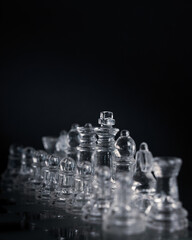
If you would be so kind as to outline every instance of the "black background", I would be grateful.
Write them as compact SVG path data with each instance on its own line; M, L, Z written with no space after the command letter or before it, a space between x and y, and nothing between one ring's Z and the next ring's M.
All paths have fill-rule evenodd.
M173 4L168 5L129 3L125 6L106 6L100 5L90 6L81 4L77 5L66 6L65 1L16 1L12 2L3 0L1 11L1 74L0 79L1 99L0 106L1 172L6 168L8 148L11 143L18 142L38 148L42 148L41 137L45 135L58 135L62 129L69 130L72 123L76 122L82 125L89 121L96 126L100 111L109 110L113 112L117 127L121 129L128 129L137 144L137 149L142 141L147 142L154 156L177 156L183 158L183 164L179 178L180 198L184 205L192 215L191 172L191 143L190 139L191 123L190 115L191 109L190 96L191 92L190 81L192 76L191 61L192 40L191 35L191 20L192 4L181 5Z

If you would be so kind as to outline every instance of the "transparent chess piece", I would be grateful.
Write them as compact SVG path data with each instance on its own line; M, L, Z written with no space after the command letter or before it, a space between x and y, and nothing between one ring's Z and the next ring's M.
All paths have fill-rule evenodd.
M42 143L44 148L47 153L52 154L55 152L56 148L56 144L58 140L58 137L48 136L43 136L42 139Z
M116 140L115 144L115 148L116 148L114 157L113 162L113 179L115 182L116 174L118 174L120 172L128 172L132 174L133 175L135 165L135 161L134 157L136 149L136 145L134 140L131 138L128 130L122 130L120 133L120 137Z
M132 189L132 177L130 173L121 172L117 174L117 188L115 191L114 195L114 199L109 210L104 214L103 219L103 229L104 231L109 233L109 234L121 237L125 236L130 235L138 234L144 231L145 231L146 225L146 220L144 214L140 213L140 211L135 207L134 202L135 198L134 197L134 193Z
M55 148L56 148L55 153L61 157L63 158L66 157L66 150L68 145L67 138L67 131L63 130L60 133L60 135L57 141Z
M45 151L41 150L37 150L35 151L34 151L32 159L32 172L29 177L25 184L26 195L27 194L36 196L35 195L35 191L37 187L41 184L42 178L41 172L42 168L46 165L46 159L48 154Z
M24 189L24 185L28 179L33 173L33 169L32 165L33 161L33 157L35 150L35 149L31 147L27 147L23 149L21 159L21 165L18 176L17 177L15 180L14 186L22 192Z
M86 221L96 223L101 223L102 219L104 213L107 212L110 207L112 199L111 182L111 172L108 166L100 166L95 169L95 177L96 179L95 184L93 187L93 193L91 197L90 201L87 202L82 209L83 215L83 220Z
M76 164L74 160L72 158L68 157L61 159L59 166L58 179L58 184L54 192L53 193L52 204L56 206L57 207L65 208L65 206L71 195L73 194L74 190L74 177Z
M97 144L93 160L93 170L95 167L102 166L107 166L112 169L112 160L113 156L115 153L115 139L114 139L119 129L115 128L113 128L113 125L115 125L115 119L113 119L113 113L108 111L104 111L100 113L100 117L98 120L98 122L101 126L94 129L98 137Z
M77 124L72 124L71 128L67 135L67 145L68 145L66 149L66 154L69 158L70 157L76 161L77 161L77 152L78 154L77 148L79 145L80 141L79 134L77 128L80 126Z
M51 154L48 159L49 163L47 169L47 171L44 171L44 179L41 186L42 186L41 191L41 201L45 202L50 201L52 194L57 186L58 182L58 170L60 161L60 157L54 154Z
M153 196L155 193L156 184L156 180L152 173L153 167L153 157L151 152L149 151L148 146L145 142L144 142L140 144L140 149L137 151L136 156L136 163L135 172L133 178L134 182L133 187L137 196L137 198L135 202L137 206L140 210L141 212L145 212L146 211L148 207L150 207Z
M77 169L75 183L75 188L74 195L71 199L70 205L70 209L67 210L75 214L82 214L82 209L85 204L90 200L92 191L91 187L92 173L92 165L90 161L85 161L83 162L82 162L77 165Z
M6 169L2 175L1 178L1 183L3 187L3 190L10 191L14 190L13 189L13 184L15 180L15 179L18 175L21 167L21 159L23 148L23 146L18 144L14 144L10 145L9 149L8 164Z
M77 130L79 134L79 140L80 142L78 147L77 148L78 152L77 159L77 163L81 163L86 161L91 162L92 162L92 160L96 145L96 135L93 128L91 123L87 123L83 126L85 127L77 127Z
M36 181L35 196L36 200L41 200L41 194L42 190L45 186L48 180L49 176L49 160L50 156L47 152L40 160L40 175L37 182Z
M182 207L182 203L179 200L178 192L177 177L180 170L183 161L179 158L173 157L155 157L154 160L154 165L153 169L157 180L156 188L156 192L153 199L153 203L148 213L148 227L154 229L161 231L173 232L185 229L188 225L187 215L187 211Z
M77 156L77 164L75 176L75 186L74 193L68 204L67 211L78 213L81 213L82 206L89 200L91 192L91 186L90 182L92 179L92 159L96 145L96 135L92 126L92 124L88 123L87 123L82 127L77 127L78 133L79 133L80 143L78 147L77 148L78 151Z

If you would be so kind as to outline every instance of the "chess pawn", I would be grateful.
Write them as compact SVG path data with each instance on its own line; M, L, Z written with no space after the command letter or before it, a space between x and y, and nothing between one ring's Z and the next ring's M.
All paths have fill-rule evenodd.
M76 191L73 198L71 200L71 207L70 211L75 214L81 214L83 206L90 200L91 196L91 185L90 187L92 176L92 166L90 161L86 161L79 163L77 166L78 182L76 182Z
M60 157L54 154L53 154L49 156L48 160L49 162L47 172L44 172L45 176L44 175L44 180L42 184L41 193L41 201L46 202L50 200L51 198L52 193L54 192L56 187L58 183L58 170L60 161Z
M79 145L80 141L79 134L77 128L80 126L77 124L72 124L71 128L67 135L67 143L66 154L67 156L72 158L73 159L77 162L77 152L78 154L77 148Z
M47 157L47 153L45 151L41 150L36 150L38 151L34 151L32 159L32 173L29 177L26 183L25 182L26 193L29 194L33 194L34 196L34 192L37 186L40 185L42 179L41 170L45 165L46 157Z
M57 141L55 148L56 148L55 153L61 157L63 158L66 157L67 140L67 132L64 130L63 129L60 133L60 135Z
M33 161L33 157L35 150L35 149L31 147L27 147L23 149L21 159L21 165L18 176L17 177L14 184L15 188L21 191L21 193L24 189L24 185L28 179L33 173L33 169L32 165Z
M144 214L140 213L140 211L135 207L134 202L135 198L134 197L134 193L132 189L132 178L131 174L123 172L121 172L117 174L117 188L115 191L114 195L114 199L109 210L104 214L103 219L103 230L113 236L115 234L116 238L118 237L117 236L121 237L129 235L133 235L138 234L144 231L146 227L146 223Z
M135 163L134 154L135 156L136 146L135 141L131 138L128 130L122 130L120 133L120 137L116 140L115 144L115 148L116 148L114 157L113 162L113 175L112 177L115 182L116 174L118 174L120 172L125 172L133 174Z
M96 184L93 187L93 193L90 200L84 206L82 210L83 214L83 220L90 222L97 223L101 223L103 215L110 207L112 198L111 185L111 172L108 166L100 166L95 169Z
M59 207L64 208L67 201L74 191L74 182L75 166L76 166L75 162L72 158L68 157L61 159L59 166L58 180L58 184L56 189L55 189L52 203L57 207Z
M98 122L101 126L94 129L98 137L97 144L93 160L93 169L94 169L99 166L108 166L111 170L112 168L112 159L115 153L115 139L114 139L119 129L115 128L113 128L113 125L115 125L115 119L113 119L113 113L108 111L104 111L100 113L100 117L98 120Z
M1 183L3 187L3 190L5 190L9 192L13 190L13 186L15 179L18 175L21 167L21 158L23 149L23 145L13 144L11 145L10 145L9 149L8 164L6 169L2 175L1 178Z
M33 159L34 172L33 179L33 183L35 187L35 188L39 186L41 183L43 179L43 168L47 166L47 162L48 154L43 150L38 150L35 155Z
M182 203L179 201L177 181L177 177L180 170L182 164L182 160L178 158L174 157L155 157L154 160L154 165L153 169L157 180L156 188L156 192L154 196L152 206L148 213L148 227L154 229L162 231L173 232L185 229L188 225L187 215L187 211L182 207Z
M40 173L39 180L36 182L35 195L36 200L41 200L41 194L42 190L45 186L48 180L49 176L49 161L50 155L46 153L44 156L44 157L41 158L40 163Z
M133 187L137 195L136 205L137 205L141 212L145 212L148 207L150 206L154 192L155 194L156 181L152 173L153 167L153 158L152 154L149 150L147 144L143 142L144 143L141 143L139 151L137 151L136 156L136 163L135 172L133 178L134 182Z

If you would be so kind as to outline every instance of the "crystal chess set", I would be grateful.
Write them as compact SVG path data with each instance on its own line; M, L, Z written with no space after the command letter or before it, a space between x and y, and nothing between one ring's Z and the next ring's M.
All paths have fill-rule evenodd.
M176 157L154 157L147 143L143 142L136 149L136 144L128 130L120 130L114 127L115 123L112 112L102 111L98 120L99 126L95 127L89 122L82 126L73 123L69 131L61 130L59 137L43 136L42 141L43 149L34 149L33 147L14 144L9 147L8 166L1 177L1 197L7 201L2 208L8 209L9 219L18 219L19 228L29 231L32 237L41 236L47 239L187 239L192 239L192 236L186 210L179 199L179 194L177 180L183 160Z

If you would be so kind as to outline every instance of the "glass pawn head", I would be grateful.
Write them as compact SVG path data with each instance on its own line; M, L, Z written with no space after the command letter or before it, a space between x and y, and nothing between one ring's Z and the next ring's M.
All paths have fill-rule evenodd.
M85 161L79 164L78 165L78 174L81 175L82 178L89 178L92 174L92 166L91 162L87 161Z
M67 136L68 144L69 147L76 148L78 146L79 146L80 141L79 134L77 129L79 126L79 124L75 124L77 123L73 124L72 125L70 131L69 131Z
M60 161L59 167L60 171L60 172L67 173L65 172L70 173L74 173L75 171L75 162L72 158L68 157L65 158Z
M51 167L55 167L59 166L60 161L60 157L54 154L53 154L51 155L50 155L48 160L49 162L49 166Z
M43 138L42 136L42 141L44 149L50 154L54 153L56 144L58 140L58 138L56 137L48 136L44 136Z
M136 150L136 146L135 141L131 138L128 130L123 130L120 132L120 136L116 141L115 146L119 153L121 157L131 157L133 158L135 154Z
M24 164L28 167L31 167L33 162L33 158L35 151L35 149L31 147L27 147L23 149L22 154L22 164Z
M38 150L34 152L33 159L33 165L39 165L37 166L42 167L46 166L46 159L48 154L43 150Z

